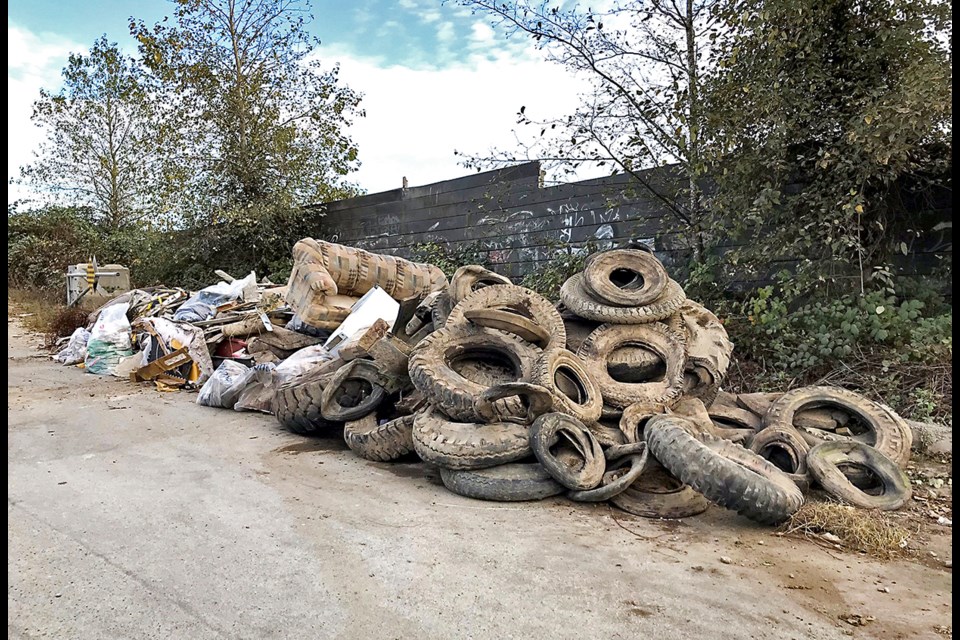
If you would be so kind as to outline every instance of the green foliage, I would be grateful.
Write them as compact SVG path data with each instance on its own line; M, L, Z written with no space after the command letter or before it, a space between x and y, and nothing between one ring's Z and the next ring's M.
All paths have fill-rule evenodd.
M40 210L18 212L12 209L8 211L8 288L36 289L63 292L65 288L64 273L68 265L87 261L93 254L103 255L101 232L94 220L95 214L91 209L83 208L51 206Z
M244 238L252 228L267 232L273 227L263 222L300 206L354 195L357 191L342 178L357 166L358 149L344 131L353 116L361 116L360 95L340 83L338 68L324 69L313 56L318 42L307 33L310 3L281 0L236 3L225 0L176 0L171 21L165 20L151 27L132 19L129 29L138 42L143 62L159 80L161 93L172 106L163 116L170 129L179 132L177 162L181 204L180 211L189 228L226 224Z
M901 300L876 291L861 297L848 295L825 301L812 302L791 311L783 299L774 294L773 287L763 287L745 305L747 324L737 327L737 348L754 356L767 358L776 370L790 376L837 366L863 356L865 351L881 351L886 366L896 362L938 362L952 354L952 311L932 317L923 317L924 302L913 299Z
M160 159L164 140L163 129L156 120L157 106L152 99L149 78L142 67L133 59L122 55L116 43L110 43L105 36L95 41L87 55L70 54L67 66L62 69L63 86L56 94L41 89L39 99L34 102L31 120L38 126L44 128L46 135L33 163L22 168L18 183L30 186L43 200L56 204L88 207L102 224L114 229L142 220L148 214L155 218L164 208L164 189Z
M520 285L535 291L550 300L555 301L559 299L559 292L562 285L568 278L583 270L586 258L597 250L597 241L589 241L579 248L571 245L555 243L547 246L551 254L551 258L540 266L536 271L529 273L520 281Z
M433 241L415 244L411 248L411 259L437 266L449 277L461 266L474 264L488 268L492 267L486 253L476 242L464 245L459 245L453 250L448 242L443 244Z
M746 0L720 5L718 16L726 27L714 45L718 62L707 84L710 173L719 185L712 202L715 229L737 236L744 244L729 257L745 275L763 276L772 259L794 260L794 290L805 295L826 288L836 295L885 286L872 278L887 265L909 232L919 226L893 194L905 183L938 180L949 174L952 139L950 5L936 0L871 0L856 3L845 0Z

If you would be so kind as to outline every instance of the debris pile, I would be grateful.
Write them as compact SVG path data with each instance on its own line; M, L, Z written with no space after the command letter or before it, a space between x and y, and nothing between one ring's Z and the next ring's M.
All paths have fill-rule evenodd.
M257 282L255 275L216 284L192 295L177 289L135 290L113 301L91 318L91 333L79 328L58 358L68 364L86 357L87 367L170 388L201 387L198 404L272 413L283 426L302 435L340 434L356 455L381 462L417 457L439 468L443 484L454 493L487 500L533 500L561 494L577 502L607 501L628 512L647 517L681 518L701 513L713 502L766 525L782 522L802 506L805 494L815 485L850 504L866 508L897 509L910 497L910 483L903 471L910 457L912 430L892 409L838 387L807 387L780 394L728 394L721 389L733 347L719 318L687 296L652 253L635 247L590 255L583 270L562 285L559 305L478 265L462 266L448 279L437 267L307 238L293 246L294 266L287 287Z

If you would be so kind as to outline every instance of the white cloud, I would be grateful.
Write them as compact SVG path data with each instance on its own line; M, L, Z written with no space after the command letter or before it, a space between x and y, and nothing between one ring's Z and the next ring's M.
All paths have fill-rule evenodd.
M544 62L536 52L516 46L497 46L493 41L486 51L473 54L466 62L442 68L412 68L390 64L382 58L362 58L325 45L317 51L324 64L341 63L341 79L352 88L365 93L362 105L368 117L357 119L349 132L359 147L362 167L348 178L371 193L400 187L405 175L412 187L469 174L453 151L484 153L492 148L515 149L514 129L518 129L515 112L524 105L527 114L539 119L571 113L584 86L559 66ZM29 162L44 134L29 121L32 103L42 87L55 91L60 87L60 73L70 51L84 52L87 48L52 34L36 34L8 24L8 177L19 174L19 166ZM8 193L9 201L27 195L11 184ZM438 54L430 63L441 66L445 59ZM477 38L487 36L481 28L472 30Z
M44 138L44 132L30 121L33 101L37 99L41 88L56 92L61 84L61 70L65 66L70 52L86 52L86 47L56 34L46 33L34 33L8 22L8 179L19 175L20 167L32 161L34 151ZM29 191L16 185L8 185L8 202L31 196Z
M438 41L442 43L449 43L455 38L455 27L453 23L448 21L444 21L437 28L437 32L436 36Z
M352 88L365 93L362 105L368 116L356 120L349 132L360 149L361 168L349 178L370 193L399 188L405 175L413 187L467 175L470 171L462 166L454 150L483 154L494 147L515 149L516 114L521 106L538 117L560 116L572 112L585 86L560 67L543 61L533 55L519 56L513 51L502 51L491 60L479 55L472 56L467 63L440 69L413 69L401 66L384 66L378 61L321 49L322 59L329 63L337 60L341 66L341 79Z

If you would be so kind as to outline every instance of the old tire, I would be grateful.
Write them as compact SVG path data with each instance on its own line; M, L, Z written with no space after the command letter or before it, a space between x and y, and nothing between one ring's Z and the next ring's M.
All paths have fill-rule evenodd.
M608 500L625 491L643 474L650 460L649 451L645 443L630 443L608 448L605 453L606 463L606 470L599 486L592 489L568 491L566 495L569 499L579 502L600 502Z
M335 422L343 422L357 420L373 412L387 396L385 388L375 380L376 376L370 374L362 361L350 362L337 370L321 394L321 413L325 419ZM358 394L362 396L358 402L344 403L347 396L345 392L348 386L354 387L351 402Z
M445 326L453 306L449 293L446 291L441 291L438 295L434 302L430 312L431 321L435 329L439 329Z
M414 451L412 432L414 415L398 417L379 426L375 411L356 421L348 421L344 426L344 438L347 445L356 455L369 460L386 462L394 460Z
M846 442L824 442L812 448L808 455L807 461L812 477L831 495L858 507L885 510L893 510L902 507L912 495L910 482L903 470L892 460L877 449L859 442L848 441ZM855 486L840 467L849 465L856 466L872 473L881 485L880 495L869 494Z
M465 265L458 268L451 277L448 289L451 302L454 306L475 291L487 286L502 284L512 285L511 279L494 272L479 265Z
M663 405L648 403L634 403L623 409L619 425L620 430L624 433L625 438L628 443L644 441L645 428L647 423L655 416L664 414L668 411Z
M756 454L730 442L704 434L699 439L690 433L682 418L671 416L658 416L647 423L646 440L653 456L671 473L713 502L763 524L778 524L798 510L803 503L803 494L797 486L777 468Z
M625 307L637 307L649 304L661 295L669 279L665 269L658 259L648 252L628 249L617 249L592 255L583 271L583 285L587 292L598 301L614 306Z
M767 427L756 433L750 443L750 450L771 463L784 473L805 493L809 488L811 478L807 466L807 455L809 451L809 446L798 431L791 426L776 425Z
M581 358L563 348L557 348L544 351L535 363L531 378L532 382L545 388L553 395L553 411L570 414L588 426L598 421L602 410L603 400L600 390Z
M416 413L412 429L413 448L421 459L441 467L451 469L477 469L495 466L519 460L531 455L528 426L500 422L487 424L456 422L448 418L434 408L429 407Z
M539 500L562 493L564 489L562 485L553 480L540 464L536 463L508 464L482 470L453 470L441 468L440 473L442 481L445 487L456 494L477 499L497 501L518 501Z
M531 424L541 415L549 412L553 405L554 400L550 392L545 388L541 386L523 382L497 384L488 388L475 400L474 407L477 414L484 420L488 422L504 421L522 424ZM525 414L521 416L507 415L502 415L497 400L517 396L525 410Z
M901 467L905 467L910 457L912 441L912 431L905 421L891 410L856 393L839 387L815 386L796 389L784 394L772 403L764 416L764 424L768 426L781 425L794 426L795 413L808 409L823 407L836 407L859 419L867 429L867 433L851 436L835 434L827 435L822 430L805 428L801 430L819 437L840 441L850 440L872 446Z
M428 335L412 350L409 360L409 376L414 385L424 396L429 398L447 415L456 420L471 422L482 420L474 408L474 402L490 385L483 385L466 378L453 368L457 361L475 357L482 357L502 362L511 372L512 381L529 381L533 373L535 362L541 353L540 349L512 335L462 322L451 324ZM525 409L517 402L509 403L502 399L501 415L525 416ZM476 292L481 293L494 287L488 287Z
M577 419L563 413L546 413L535 420L530 431L530 442L534 455L551 477L568 489L581 490L593 489L600 484L605 470L605 457L600 444L587 428ZM565 449L569 456L559 457L554 449Z
M623 492L611 498L610 502L622 510L635 515L650 518L679 519L700 514L709 508L710 502L703 496L673 476L656 459L652 458L646 471Z
M643 324L665 319L672 315L681 305L686 298L685 294L679 284L673 280L669 280L661 296L649 304L641 307L618 307L604 304L592 298L583 286L583 273L571 277L561 286L560 297L562 302L577 315L585 319L615 324Z
M624 408L634 403L660 404L670 407L678 401L683 390L683 373L685 358L684 344L676 334L660 323L641 325L621 325L605 324L593 332L581 346L578 355L589 364L588 369L599 386L604 402L612 406ZM612 352L625 346L641 346L656 354L667 365L663 380L633 383L619 381L610 376L607 366L608 358Z
M566 345L566 332L562 317L553 304L544 297L529 289L516 285L503 284L484 287L467 296L451 310L447 322L458 323L465 320L465 313L470 310L489 309L501 310L514 313L538 325L546 332L550 339L548 347Z
M606 447L628 443L626 436L620 429L620 422L622 418L622 409L611 407L604 405L601 411L601 415L598 422L585 426L595 437L602 447Z
M282 426L295 433L302 435L315 435L319 433L328 432L339 425L326 419L322 415L322 399L323 387L321 381L315 376L300 376L280 385L273 400L273 408L275 416Z

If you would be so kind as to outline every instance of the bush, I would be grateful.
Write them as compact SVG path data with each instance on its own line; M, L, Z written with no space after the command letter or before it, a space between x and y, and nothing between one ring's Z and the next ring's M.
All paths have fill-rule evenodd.
M451 249L449 244L442 244L432 241L416 244L411 247L411 259L437 266L449 277L461 266L474 264L489 268L491 266L486 253L478 244L474 243L460 246L456 249Z
M20 288L52 291L65 289L64 275L68 265L84 262L102 250L101 235L93 219L92 211L82 208L49 207L41 210L18 212L8 210L8 288Z
M552 254L549 260L535 271L528 274L520 281L520 285L535 291L550 300L555 301L559 299L559 291L564 282L570 277L583 270L586 258L597 250L596 241L589 241L580 247L575 247L569 244L555 244L548 247Z
M904 362L934 362L952 353L952 311L933 317L922 318L925 302L914 299L897 301L895 297L877 291L861 296L846 295L830 301L816 301L789 312L787 303L773 294L773 287L762 287L746 304L747 328L738 334L738 345L770 359L774 366L792 374L840 364L855 353L874 348L884 349L889 359Z

